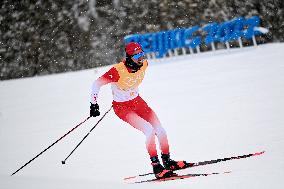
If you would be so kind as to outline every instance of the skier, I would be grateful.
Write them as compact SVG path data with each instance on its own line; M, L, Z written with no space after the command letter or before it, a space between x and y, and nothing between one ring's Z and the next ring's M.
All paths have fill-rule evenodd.
M92 86L90 112L90 116L95 117L100 115L99 106L97 102L99 90L104 85L111 83L111 87L113 95L113 108L116 115L122 120L128 123L135 128L143 132L146 137L146 147L152 163L154 175L158 178L162 178L169 177L174 175L173 171L176 170L186 168L189 164L184 161L175 161L170 158L169 146L168 142L167 135L158 118L155 113L140 96L138 92L138 88L144 77L148 64L143 50L140 44L135 42L132 42L127 44L125 48L126 56L123 61L115 65L108 71L96 80L94 82ZM157 153L155 141L155 136L157 136L162 154L161 155L163 166L160 162Z

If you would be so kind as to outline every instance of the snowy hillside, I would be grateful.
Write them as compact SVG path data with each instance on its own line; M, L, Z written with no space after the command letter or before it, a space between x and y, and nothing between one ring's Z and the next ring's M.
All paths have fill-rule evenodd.
M251 189L282 188L284 184L284 62L284 44L270 44L256 47L224 51L211 52L193 56L184 56L151 63L145 79L140 88L140 94L156 112L168 134L172 157L177 160L182 159L194 162L250 153L266 150L264 155L240 160L234 160L180 171L180 173L205 173L231 171L231 173L159 183L129 185L122 179L125 177L145 173L151 171L150 161L144 145L144 135L118 119L112 110L67 161L65 165L60 164L99 119L94 117L88 121L12 177L10 175L42 150L47 147L88 116L89 106L90 88L93 81L110 67L64 74L0 82L0 189L9 189L25 188L34 189L43 189L60 188L64 189L91 188L111 189L130 188L160 188L182 188ZM112 97L110 87L106 86L100 90L99 101L102 115L111 105Z

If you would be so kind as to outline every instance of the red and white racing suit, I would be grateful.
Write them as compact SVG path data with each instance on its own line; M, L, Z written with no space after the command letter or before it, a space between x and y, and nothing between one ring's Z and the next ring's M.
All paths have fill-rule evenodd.
M160 148L163 154L169 154L169 148L167 135L158 118L155 113L139 95L138 91L138 87L141 83L144 77L146 69L148 66L147 60L144 60L143 65L137 72L133 73L126 67L124 62L121 62L115 65L108 71L96 80L95 81L92 86L91 99L91 103L97 103L98 94L101 86L111 83L111 87L113 96L113 108L115 113L119 118L128 123L135 128L143 132L146 137L146 147L150 157L157 156L157 153L155 141L155 136L157 136L160 146Z

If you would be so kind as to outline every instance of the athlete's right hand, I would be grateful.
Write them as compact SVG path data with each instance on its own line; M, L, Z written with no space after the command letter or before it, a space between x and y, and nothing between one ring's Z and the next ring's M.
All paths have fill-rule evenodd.
M90 115L91 117L95 117L100 115L99 106L96 102L96 104L92 104L91 102L90 109Z

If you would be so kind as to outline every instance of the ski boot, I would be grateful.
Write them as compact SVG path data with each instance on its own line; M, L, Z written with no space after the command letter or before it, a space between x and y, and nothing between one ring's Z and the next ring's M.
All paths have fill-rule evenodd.
M162 156L161 156L163 164L166 169L171 170L173 171L187 168L193 165L192 163L188 163L185 161L175 161L171 159L170 158L170 154L162 154Z
M165 169L160 163L158 157L159 156L155 156L150 158L152 162L151 164L153 167L153 173L154 173L156 178L158 179L167 178L175 175L175 173L173 173L173 171Z

